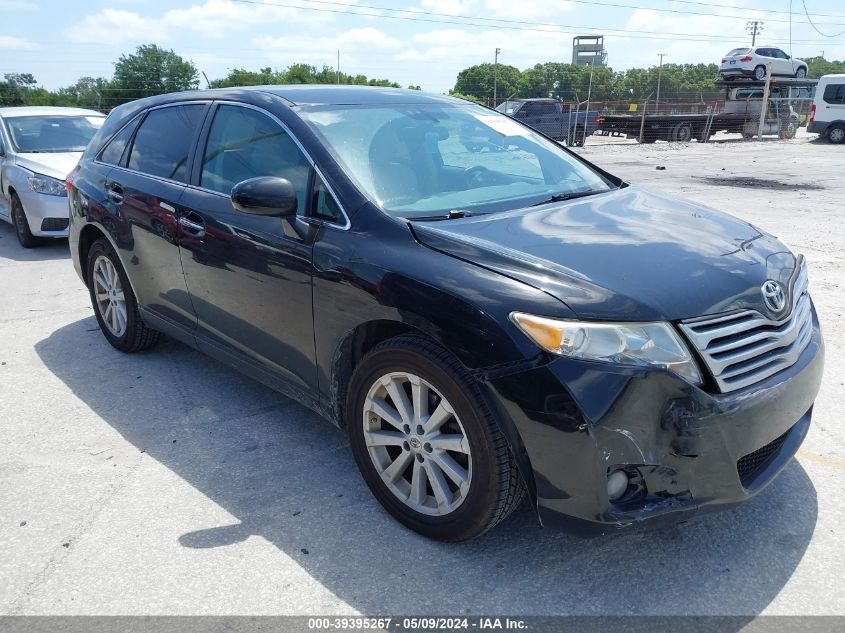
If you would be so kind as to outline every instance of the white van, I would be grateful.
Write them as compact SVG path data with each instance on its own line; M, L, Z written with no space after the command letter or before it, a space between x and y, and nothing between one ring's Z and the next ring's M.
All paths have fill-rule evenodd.
M808 125L808 132L823 135L832 143L838 144L845 143L845 74L829 74L821 77L817 85Z

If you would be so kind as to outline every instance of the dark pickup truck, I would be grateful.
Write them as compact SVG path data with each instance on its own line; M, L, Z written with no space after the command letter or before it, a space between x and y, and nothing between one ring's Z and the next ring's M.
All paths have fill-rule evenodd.
M583 145L585 138L593 133L597 127L598 112L594 110L579 109L577 105L569 105L550 98L538 98L534 99L510 99L499 105L496 110L521 121L545 135L559 141L565 141L568 145L579 146Z

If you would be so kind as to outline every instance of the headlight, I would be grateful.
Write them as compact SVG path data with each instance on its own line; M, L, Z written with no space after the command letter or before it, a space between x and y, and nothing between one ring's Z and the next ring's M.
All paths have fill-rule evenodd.
M552 353L573 358L612 363L662 368L673 372L694 384L702 384L702 378L695 362L681 338L668 323L660 322L638 323L603 323L559 320L516 312L510 314L513 322L540 347Z
M35 175L27 179L32 189L38 193L56 196L66 196L67 192L65 182L50 177L39 175Z

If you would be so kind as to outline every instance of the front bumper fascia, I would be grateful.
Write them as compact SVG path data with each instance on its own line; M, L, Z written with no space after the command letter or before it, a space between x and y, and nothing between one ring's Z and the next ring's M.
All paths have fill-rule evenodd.
M69 220L69 206L67 197L42 194L34 191L28 187L20 187L17 192L27 218L31 233L35 236L41 237L64 238L69 234L67 224L63 230L42 230L43 220Z
M584 535L598 535L677 523L704 511L728 507L746 501L769 484L797 451L809 428L812 406L821 384L825 348L814 310L812 339L795 364L759 383L727 394L709 393L667 372L642 370L560 358L526 371L492 378L484 382L493 401L519 443L513 448L522 452L523 474L535 499L541 521ZM741 481L736 462L785 435L778 451L751 480ZM607 495L607 474L620 467L631 473L639 488L620 503L611 503Z

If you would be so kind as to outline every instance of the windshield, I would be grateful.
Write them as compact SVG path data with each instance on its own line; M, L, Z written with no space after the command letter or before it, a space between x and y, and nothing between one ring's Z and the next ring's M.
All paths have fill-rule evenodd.
M91 116L26 116L6 118L6 124L8 132L15 150L20 153L35 152L66 152L83 151L105 119L104 116L89 115Z
M570 155L559 146L506 116L472 104L403 104L394 106L312 106L299 109L299 114L323 140L335 158L369 198L386 212L403 217L439 216L454 211L485 213L525 207L556 195L609 190L611 186L605 179Z
M520 102L511 101L507 101L496 106L496 110L503 113L508 115L512 115L520 106Z

